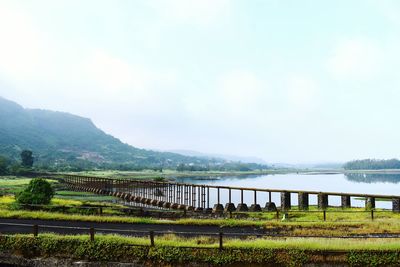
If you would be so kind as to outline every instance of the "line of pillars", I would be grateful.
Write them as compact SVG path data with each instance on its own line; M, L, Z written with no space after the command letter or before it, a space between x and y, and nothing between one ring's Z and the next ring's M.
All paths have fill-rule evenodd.
M89 188L99 190L106 192L117 192L143 198L148 202L152 200L162 202L190 207L194 209L210 209L210 187L203 185L193 185L155 182L147 181L137 181L118 179L113 179L90 177L68 175L63 177L64 181L67 185L82 188ZM249 208L244 201L244 193L245 189L235 189L240 191L240 202L236 208L232 201L232 189L228 188L228 201L224 208L221 202L221 188L217 186L217 202L214 206L214 210L219 211L261 211L261 207L257 202L257 190L253 190L253 202ZM309 193L305 192L298 192L298 206L300 210L308 210L309 206ZM280 194L282 211L291 209L291 192L282 191ZM329 203L328 194L320 193L317 196L318 209L326 209ZM365 207L369 209L374 209L376 205L376 197L366 196L365 201ZM341 195L341 207L346 208L351 208L351 197L348 195ZM276 207L271 197L271 192L268 192L268 201L265 207L268 210L276 210ZM400 212L400 198L394 198L392 201L392 210L395 212Z

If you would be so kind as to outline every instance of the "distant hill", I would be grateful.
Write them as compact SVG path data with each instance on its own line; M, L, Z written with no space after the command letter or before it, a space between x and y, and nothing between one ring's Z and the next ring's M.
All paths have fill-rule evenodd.
M344 169L349 170L375 170L394 169L400 169L400 160L396 159L380 160L382 159L364 159L362 160L356 160L348 162L344 164Z
M267 164L267 162L260 158L254 157L248 157L229 155L219 154L215 154L205 153L189 150L171 150L167 152L169 152L176 153L188 156L205 158L208 159L218 159L222 160L238 162L247 163Z
M338 170L343 168L343 163L337 162L319 162L321 163L315 162L317 163L300 163L296 164L282 163L274 163L270 165L277 168L302 169L306 169L321 170L328 170L326 169L333 170Z
M90 119L81 117L67 113L36 109L26 109L16 103L0 97L0 154L15 160L19 160L20 152L25 149L33 150L36 166L68 167L72 165L81 169L94 168L100 166L104 168L116 168L121 169L139 167L153 168L152 167L175 168L180 164L214 166L225 164L223 160L215 160L181 155L176 153L164 152L159 152L137 148L121 142L119 139L105 133L94 125Z

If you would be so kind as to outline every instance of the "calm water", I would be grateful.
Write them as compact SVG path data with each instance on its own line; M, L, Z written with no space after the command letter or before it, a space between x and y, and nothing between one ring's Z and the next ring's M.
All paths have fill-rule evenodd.
M182 182L198 184L220 185L241 187L278 189L295 190L325 191L334 192L361 193L392 195L400 195L400 174L297 174L283 174L252 176L233 176L221 177L216 180L201 180L194 178L178 178L177 181ZM260 192L257 195L257 202L263 206L268 200L268 194ZM254 192L244 192L244 202L249 205L253 203ZM391 208L391 202L381 201L376 201L376 208ZM240 191L232 191L232 201L236 204L240 203ZM329 205L340 205L340 197L330 196L329 201ZM227 190L221 190L221 203L228 203L228 194ZM279 207L280 203L280 197L279 193L272 193L272 199ZM364 206L364 201L352 198L352 206ZM310 195L310 205L315 205L318 197ZM216 201L216 194L211 194L210 201L211 207ZM292 193L292 205L297 205L297 195Z

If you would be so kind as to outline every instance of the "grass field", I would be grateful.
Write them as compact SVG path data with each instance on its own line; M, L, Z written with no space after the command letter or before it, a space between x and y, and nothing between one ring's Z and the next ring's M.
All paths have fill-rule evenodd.
M400 232L400 214L381 210L374 211L374 221L371 221L371 213L361 208L354 208L343 210L339 208L329 207L326 212L326 221L323 221L324 214L314 206L310 206L310 211L297 211L297 207L293 207L293 211L289 211L282 221L284 213L280 212L278 219L275 212L245 213L232 213L232 218L227 217L223 218L205 218L199 219L193 218L173 219L165 219L161 220L143 217L132 217L118 211L123 205L109 202L118 199L114 197L97 195L92 193L68 191L58 187L55 181L53 181L58 189L50 205L77 208L84 206L104 206L103 215L99 216L96 212L89 214L83 213L77 209L63 209L51 208L43 210L18 210L11 208L15 200L11 194L0 197L0 217L6 218L62 220L70 220L94 222L146 223L159 224L209 225L214 225L225 227L245 226L260 227L291 235L319 235L330 235L337 236L351 234L380 233L393 233ZM0 188L11 189L7 194L20 190L29 183L30 179L26 178L5 177L0 179Z
M223 237L223 246L226 248L266 248L281 249L324 250L338 250L342 251L363 250L400 250L400 239L396 238L388 239L364 238L345 239L337 238L325 239L327 238L307 238L291 237L283 239L269 238L268 237L262 238L248 237L239 239L237 238L231 238ZM154 241L156 246L181 247L208 248L219 248L219 237L203 236L189 238L177 236L173 234L166 234L168 235L155 236ZM118 235L112 235L96 234L95 239L104 242L109 241L123 243L133 245L137 245L150 246L150 241L149 237L129 237ZM89 235L61 235L46 233L38 235L43 238L59 238L72 239L86 241L89 239ZM32 236L30 235L18 235L21 236Z
M303 266L307 264L314 266L328 263L343 266L398 266L400 262L399 250L400 246L400 239L356 239L346 240L333 238L328 240L317 238L256 239L249 238L241 239L223 239L223 248L219 247L219 240L212 237L183 238L172 235L160 236L155 237L153 246L148 238L125 237L113 235L96 235L93 241L89 241L89 235L73 235L65 236L50 234L39 234L36 238L31 235L0 235L0 252L4 253L21 255L27 258L44 258L48 257L91 261L98 262L124 262L147 263L147 265L174 266L200 265L213 266L242 266L250 264L249 266Z

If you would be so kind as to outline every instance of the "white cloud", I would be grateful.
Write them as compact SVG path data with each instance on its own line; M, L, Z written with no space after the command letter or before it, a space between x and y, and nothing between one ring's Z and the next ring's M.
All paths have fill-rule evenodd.
M373 77L379 71L383 58L383 54L379 46L370 40L362 39L349 39L351 40L346 40L339 43L334 50L332 57L328 61L328 70L336 79L358 79L367 80Z
M230 6L230 0L171 0L165 1L153 0L148 2L158 13L164 17L180 22L193 24L198 25L210 25L221 19L229 14Z
M287 94L288 100L290 106L296 108L294 109L297 113L300 110L304 112L308 112L313 110L317 105L318 88L316 82L312 78L304 76L298 75L289 76L287 88L288 88Z
M264 104L268 99L268 91L264 81L252 72L245 70L235 70L224 73L215 80L215 85L208 89L200 91L188 93L184 100L184 104L189 116L193 119L209 122L229 124L236 125L239 120L251 122L258 122L261 117L265 118L264 112L268 105Z
M400 5L399 1L395 0L387 0L385 1L374 1L370 2L370 3L374 9L380 11L383 16L389 21L397 25L400 25Z
M111 90L116 93L128 89L134 89L137 91L143 91L148 85L151 78L149 73L144 69L137 66L134 66L119 58L108 54L106 51L98 49L93 52L85 61L83 64L84 73L85 73L84 77L90 81L96 86L107 90Z
M7 77L21 79L28 79L35 78L38 70L43 69L43 63L42 56L45 51L42 34L35 28L29 16L19 9L4 2L0 2L0 34L1 38L0 45L0 72Z
M233 71L222 76L219 81L217 87L217 98L221 99L224 104L225 108L228 108L230 112L238 113L242 113L247 110L251 109L255 106L259 105L265 95L265 90L263 90L263 85L256 75L248 71Z

